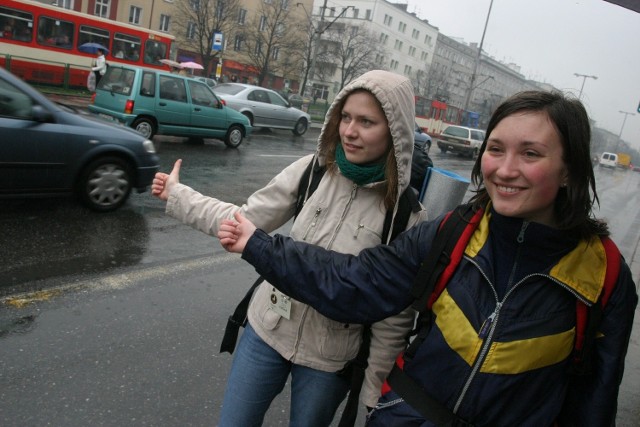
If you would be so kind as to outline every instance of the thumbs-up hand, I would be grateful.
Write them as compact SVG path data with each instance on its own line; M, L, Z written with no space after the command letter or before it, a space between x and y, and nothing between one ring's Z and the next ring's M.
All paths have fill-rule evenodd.
M182 160L178 159L175 163L170 175L162 172L157 172L152 183L151 190L151 194L164 201L167 201L170 193L175 184L179 183L179 174Z

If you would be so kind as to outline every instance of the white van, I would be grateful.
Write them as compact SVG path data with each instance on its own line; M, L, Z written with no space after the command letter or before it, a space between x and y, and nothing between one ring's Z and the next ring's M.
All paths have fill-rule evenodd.
M618 155L615 153L607 152L603 152L601 155L599 162L599 166L603 167L616 168L618 159Z

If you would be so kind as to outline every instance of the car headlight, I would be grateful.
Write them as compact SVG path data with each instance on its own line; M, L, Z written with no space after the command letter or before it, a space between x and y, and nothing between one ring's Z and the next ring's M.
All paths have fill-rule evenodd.
M153 142L151 140L145 139L142 144L144 149L149 153L154 153L156 152L155 149Z

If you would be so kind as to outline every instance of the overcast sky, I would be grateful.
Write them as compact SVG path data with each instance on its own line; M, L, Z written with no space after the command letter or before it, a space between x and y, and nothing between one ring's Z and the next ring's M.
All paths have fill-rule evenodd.
M582 99L592 119L596 120L596 125L618 135L622 128L622 139L640 150L640 115L636 110L640 101L640 14L602 0L494 0L482 49L499 61L518 64L524 77L553 84L556 88L579 95L583 83ZM480 42L491 0L389 0L395 3L408 3L408 9L438 28L440 32L450 37L462 37L467 43ZM576 77L574 73L598 77L596 81L591 78ZM619 111L632 113L636 116L626 115Z

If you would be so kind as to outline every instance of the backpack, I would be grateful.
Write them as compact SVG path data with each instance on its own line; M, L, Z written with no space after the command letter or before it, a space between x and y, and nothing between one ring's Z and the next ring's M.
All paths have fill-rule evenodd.
M484 214L482 209L475 211L470 204L459 206L445 216L438 230L431 250L421 265L411 291L414 300L412 307L420 312L414 333L415 337L404 353L400 354L395 365L383 387L383 393L391 388L416 410L426 418L438 425L446 425L452 421L465 422L459 419L446 407L426 394L423 389L403 372L402 366L406 360L411 360L429 332L432 306L447 285L461 260L467 245ZM576 300L576 335L572 357L572 364L569 371L571 375L584 376L591 372L595 340L603 310L616 284L622 259L619 250L610 238L601 236L607 259L607 269L599 303L589 306L580 300Z
M349 396L338 427L353 426L357 415L357 402L364 377L364 371L368 365L368 361L371 332L370 325L364 325L363 331L362 344L356 357L347 363L337 374L349 379L350 383ZM382 235L382 243L386 242L389 236L394 239L406 229L411 213L420 211L421 207L416 195L412 188L408 186L399 199L397 213L394 221L392 208L386 212ZM250 288L233 313L229 318L220 347L220 353L227 352L232 355L236 344L239 328L246 326L248 306L254 291L265 279L260 276ZM294 221L307 200L316 190L327 168L319 165L318 160L315 156L306 168L299 183L294 217Z

